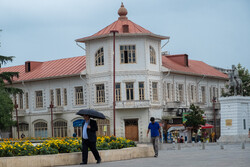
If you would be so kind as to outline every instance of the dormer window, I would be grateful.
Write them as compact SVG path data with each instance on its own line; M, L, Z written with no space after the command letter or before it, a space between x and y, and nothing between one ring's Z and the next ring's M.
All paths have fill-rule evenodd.
M154 48L151 46L149 47L150 51L150 64L156 64L156 56Z
M135 45L122 45L120 46L121 62L123 64L127 64L136 63L136 49Z
M101 48L96 52L95 57L95 66L99 66L104 65L104 58L103 47Z

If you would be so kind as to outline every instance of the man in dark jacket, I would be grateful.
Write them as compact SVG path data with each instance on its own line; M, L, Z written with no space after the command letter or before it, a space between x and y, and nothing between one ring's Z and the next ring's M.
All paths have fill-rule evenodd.
M98 131L98 127L96 121L91 119L90 118L88 115L85 115L83 116L85 121L83 123L82 130L83 128L82 143L82 161L81 165L87 164L88 158L88 149L89 147L94 156L97 161L98 164L99 162L100 164L101 160L100 156L96 148L96 131Z

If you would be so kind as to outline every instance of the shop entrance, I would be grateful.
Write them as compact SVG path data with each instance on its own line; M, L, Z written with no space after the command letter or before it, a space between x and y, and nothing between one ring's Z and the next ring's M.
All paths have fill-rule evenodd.
M138 119L128 119L130 120L125 120L125 138L135 141L138 141Z

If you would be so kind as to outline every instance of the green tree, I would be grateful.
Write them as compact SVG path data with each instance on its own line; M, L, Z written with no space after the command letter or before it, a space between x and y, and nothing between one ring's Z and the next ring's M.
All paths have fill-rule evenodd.
M246 67L241 67L243 66L239 63L236 68L238 70L240 79L242 80L242 86L243 96L250 96L250 75L248 69L244 68ZM222 91L223 95L221 96L233 96L234 94L233 86L229 87L229 85L227 85L227 87L229 90L230 91L225 93L223 92Z
M197 106L193 105L195 104L191 104L190 108L191 112L186 116L184 117L188 120L185 122L185 126L188 127L192 127L192 129L196 130L198 129L200 125L205 125L205 120L203 118L202 114L204 114L204 111L199 108L201 107Z
M8 86L13 83L12 82L14 77L19 77L19 73L17 72L0 72L0 130L3 129L5 129L14 125L15 121L12 120L12 116L13 106L12 99L11 101L10 94L24 93L23 92L21 89L15 88ZM0 70L2 65L8 63L6 62L12 61L14 57L12 56L6 56L0 55ZM0 31L1 33L1 29Z
M8 128L9 127L13 126L15 123L16 122L12 120L12 116L11 112L13 111L13 104L11 99L9 95L5 90L1 89L0 90L0 130L3 130Z
M5 90L11 94L23 93L24 92L20 89L7 86L5 85L8 84L12 84L13 78L15 77L19 77L19 73L17 72L4 72L0 73L0 89L4 89ZM0 55L0 68L1 70L1 66L7 64L8 62L12 62L14 57L12 56L6 56ZM0 32L2 31L0 28ZM1 48L1 44L0 46Z

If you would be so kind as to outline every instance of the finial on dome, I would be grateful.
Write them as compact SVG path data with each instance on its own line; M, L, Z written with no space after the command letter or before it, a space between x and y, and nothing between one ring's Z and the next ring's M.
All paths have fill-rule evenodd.
M127 12L128 13L126 8L124 6L122 1L121 6L118 11L118 15L121 16L117 19L127 19L126 14L127 16Z

